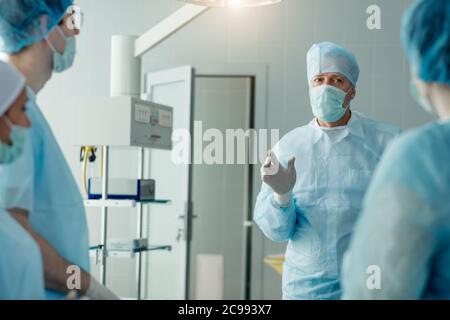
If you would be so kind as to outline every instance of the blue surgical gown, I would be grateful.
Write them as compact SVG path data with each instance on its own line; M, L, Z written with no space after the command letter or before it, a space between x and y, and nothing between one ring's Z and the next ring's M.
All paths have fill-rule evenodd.
M297 181L293 190L293 198L288 207L282 208L274 201L272 189L264 183L258 196L254 214L255 221L267 237L276 242L288 242L283 269L283 299L291 300L298 299L339 299L341 294L340 285L340 269L343 255L348 246L352 231L361 209L363 198L376 166L389 142L400 133L400 129L368 118L354 110L349 123L345 126L334 128L322 128L317 125L317 120L313 120L310 124L293 130L281 139L273 151L285 167L291 156L296 156Z
M435 123L410 131L394 142L385 153L366 196L360 221L358 221L350 247L344 261L343 276L343 299L450 299L450 121Z
M61 150L48 124L36 103L36 98L32 90L28 88L28 96L29 100L27 104L28 114L32 124L29 134L30 138L22 156L17 161L10 165L0 167L0 175L4 181L0 186L0 194L3 198L4 208L19 208L29 211L29 220L33 229L45 239L63 258L86 271L90 271L88 232L87 221L82 198L78 187ZM49 299L62 299L65 295L48 289L45 296Z
M38 245L32 238L11 216L8 212L1 210L0 213L0 300L41 300L45 298L44 289L44 278L41 254Z

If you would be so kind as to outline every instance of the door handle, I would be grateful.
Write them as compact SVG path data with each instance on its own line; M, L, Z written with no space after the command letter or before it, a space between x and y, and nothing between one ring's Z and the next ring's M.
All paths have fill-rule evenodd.
M187 217L184 215L179 215L178 218L180 219L184 219ZM198 218L198 216L196 215L192 215L193 220L194 219Z
M243 221L243 227L248 228L252 228L253 226L253 222L251 221Z
M177 233L176 240L177 242L181 242L180 241L184 234L184 230L181 228L179 228Z
M184 213L178 216L178 218L183 220L184 224L183 229L183 239L188 242L192 240L192 233L191 229L192 225L191 223L192 219L194 219L198 218L198 216L192 214L193 210L192 208L193 206L192 202L185 202L185 204Z

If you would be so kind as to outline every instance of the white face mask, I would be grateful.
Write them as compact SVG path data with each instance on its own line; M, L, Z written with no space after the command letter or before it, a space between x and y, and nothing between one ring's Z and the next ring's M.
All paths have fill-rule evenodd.
M47 38L47 42L49 46L53 52L53 69L57 74L69 69L72 66L75 59L76 53L76 41L74 36L66 37L58 25L56 28L60 34L65 40L65 49L63 54L59 53Z
M310 101L313 113L316 117L323 121L332 123L337 121L341 119L345 114L350 107L350 101L346 108L344 108L343 104L347 96L352 90L352 88L347 92L345 92L340 89L333 86L327 85L324 85L316 87L310 89Z
M19 158L23 152L26 142L28 132L27 128L16 125L13 124L5 114L0 121L4 121L10 129L10 136L11 144L9 145L4 143L0 140L0 164L2 165L9 164L13 162Z

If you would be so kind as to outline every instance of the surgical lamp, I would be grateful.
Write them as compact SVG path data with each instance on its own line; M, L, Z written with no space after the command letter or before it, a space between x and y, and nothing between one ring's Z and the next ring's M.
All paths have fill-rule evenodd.
M141 92L141 57L155 46L159 44L193 20L212 7L227 8L252 7L275 4L283 0L177 0L188 3L155 26L139 37L137 36L114 35L112 38L111 49L111 78L110 91L112 97L125 96L130 96L139 97Z

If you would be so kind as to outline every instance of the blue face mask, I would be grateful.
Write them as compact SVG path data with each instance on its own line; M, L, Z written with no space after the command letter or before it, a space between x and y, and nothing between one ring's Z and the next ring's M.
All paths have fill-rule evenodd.
M351 88L348 92L345 92L340 89L333 86L327 85L324 85L316 87L310 89L310 101L313 113L316 117L323 121L331 123L336 122L342 118L345 114L350 106L350 102L347 108L342 107L346 97L352 90Z
M27 128L19 126L12 124L10 120L5 116L1 119L10 127L10 136L11 144L9 145L4 143L0 141L0 165L6 165L11 163L18 159L22 154L26 142L28 130Z
M53 52L53 69L56 73L60 73L69 69L73 64L75 59L76 53L76 41L74 36L66 37L62 30L57 26L58 31L65 40L65 49L63 54L59 53L47 38L47 43L48 43Z
M417 86L413 79L412 81L411 79L410 89L412 97L415 99L426 112L434 116L435 116L435 114L432 106L428 98L425 97L421 95L420 94L417 88Z

